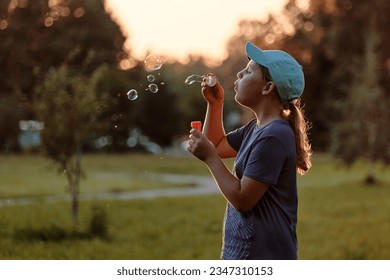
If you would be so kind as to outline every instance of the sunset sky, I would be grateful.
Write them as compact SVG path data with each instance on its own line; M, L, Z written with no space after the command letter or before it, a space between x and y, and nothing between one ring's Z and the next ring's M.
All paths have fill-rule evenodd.
M179 59L185 59L189 53L194 54L202 54L213 59L222 59L225 55L225 46L229 37L237 31L239 19L264 19L270 12L275 13L281 10L287 0L198 0L194 1L184 0L150 0L146 1L128 0L106 0L108 10L112 12L117 21L122 27L124 32L128 38L127 45L135 57L142 60L148 51L157 55L165 55Z

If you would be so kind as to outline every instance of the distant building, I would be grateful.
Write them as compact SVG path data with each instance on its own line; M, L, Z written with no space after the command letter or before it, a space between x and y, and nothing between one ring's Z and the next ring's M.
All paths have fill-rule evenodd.
M44 128L44 123L33 120L22 120L20 121L19 122L19 126L20 130L18 140L20 145L23 149L28 148L33 148L39 146L41 143L40 131Z

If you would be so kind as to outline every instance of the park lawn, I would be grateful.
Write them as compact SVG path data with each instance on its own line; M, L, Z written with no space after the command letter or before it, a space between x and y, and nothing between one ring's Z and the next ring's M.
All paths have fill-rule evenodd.
M65 202L33 204L29 205L2 207L0 221L0 259L191 259L218 259L220 254L222 224L225 202L220 195L173 198L157 198L148 200L81 202L79 227L73 231L69 205ZM389 215L390 207L387 200L390 195L390 187L368 188L362 185L321 188L301 188L300 193L300 201L298 231L299 249L299 258L312 260L325 259L390 259ZM102 236L94 235L90 229L90 223L93 212L93 206L97 206L104 210L107 216L106 224L107 234Z
M185 175L200 175L209 176L208 171L204 164L192 156L176 157L165 156L146 154L95 154L93 155L83 155L82 160L83 178L80 184L80 193L86 193L109 192L122 192L136 190L170 187L190 186L194 183L170 182L162 181L158 174L165 173ZM68 188L66 178L58 171L58 167L50 160L44 157L37 155L0 155L0 198L33 197L52 195L60 195L66 193Z
M0 221L0 259L148 259L218 259L221 245L221 230L225 203L219 195L208 196L173 198L160 198L144 200L92 202L87 201L81 202L79 224L76 230L73 229L68 204L64 202L35 204L22 206L2 207ZM90 230L90 221L96 207L103 209L107 216L107 235L100 236Z
M390 204L387 200L390 196L390 184L372 187L361 184L346 184L336 187L310 188L302 188L299 193L298 237L299 243L299 255L301 259L368 259L372 260L379 259L390 259Z
M225 202L220 194L206 196L162 198L122 201L81 201L80 206L80 217L77 229L72 227L69 202L41 203L0 207L0 259L218 259L220 253L222 224ZM299 201L298 234L300 259L390 259L390 205L387 200L390 195L390 177L388 168L378 167L378 173L381 184L374 186L367 186L361 183L364 179L366 168L362 162L349 169L335 167L334 160L330 157L321 155L314 159L314 168L305 176L299 178ZM138 160L135 168L140 172L147 166L154 172L175 173L176 168L184 173L187 168L191 174L207 175L207 169L204 165L187 161L183 158L165 160L163 165L157 164L159 157L153 156L113 156L91 156L90 160L95 166L95 170L116 170L131 159ZM30 163L25 157L20 157L16 166L27 169L29 164L36 163L32 158ZM92 230L90 224L94 217L100 220L100 230Z

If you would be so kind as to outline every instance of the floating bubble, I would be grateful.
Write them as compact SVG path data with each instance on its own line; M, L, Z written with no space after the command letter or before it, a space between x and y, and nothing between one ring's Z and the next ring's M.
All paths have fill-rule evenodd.
M153 84L149 84L148 88L152 93L156 93L158 90L158 86L156 84L152 83Z
M162 66L162 62L159 56L155 55L148 55L145 60L144 62L145 64L145 69L148 71L155 71L161 68Z
M149 82L154 82L155 81L155 77L153 75L149 75L148 74L147 79Z
M205 80L206 84L211 87L215 86L217 82L217 79L215 75L214 74L202 75L192 74L194 75L189 76L186 78L185 83L190 85L196 82L202 83L205 78Z
M187 77L185 81L185 83L190 85L196 82L197 82L201 83L203 80L203 76L195 74L192 75Z
M136 100L138 97L138 92L134 89L132 89L128 91L127 94L128 99L132 101Z

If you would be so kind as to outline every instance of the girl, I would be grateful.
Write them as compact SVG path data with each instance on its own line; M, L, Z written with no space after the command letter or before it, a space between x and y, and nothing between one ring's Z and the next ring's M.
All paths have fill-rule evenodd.
M224 221L222 259L297 259L297 240L296 236L297 214L297 184L296 173L304 174L311 166L311 149L307 134L308 125L300 106L300 100L304 87L304 77L302 68L293 57L282 51L276 50L264 51L247 41L246 51L249 61L245 69L239 72L235 84L235 100L241 105L251 110L256 118L236 130L226 134L223 125L224 90L218 82L213 88L202 82L202 93L207 103L207 108L203 133L195 129L191 130L187 150L205 163L209 169L227 203ZM236 157L233 173L224 165L222 158Z

